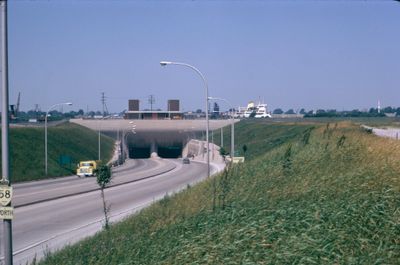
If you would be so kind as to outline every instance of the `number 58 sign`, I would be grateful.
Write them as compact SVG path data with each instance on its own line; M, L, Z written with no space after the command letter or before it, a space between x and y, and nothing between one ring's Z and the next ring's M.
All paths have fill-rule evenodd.
M1 185L0 188L0 204L4 206L6 206L11 202L12 196L12 187L5 185Z

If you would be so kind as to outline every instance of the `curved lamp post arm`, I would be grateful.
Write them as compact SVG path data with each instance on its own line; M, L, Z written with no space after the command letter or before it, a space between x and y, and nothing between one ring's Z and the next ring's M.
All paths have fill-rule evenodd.
M64 103L60 103L52 105L47 111L46 113L45 120L45 125L47 125L47 121L48 113L53 109L58 106L63 105L72 105L72 103L70 102L66 102Z
M189 64L180 62L165 61L161 61L160 64L162 66L173 65L184 66L189 68L195 71L202 79L205 87L206 103L206 131L207 151L207 176L210 177L210 166L209 147L209 119L208 114L209 110L208 103L209 98L208 93L208 84L203 74L195 67Z
M184 66L190 68L199 74L202 79L205 85L207 93L207 99L208 97L208 84L203 74L195 67L191 65L186 63L176 62L165 61L161 61L160 64L162 66L173 65L177 65Z

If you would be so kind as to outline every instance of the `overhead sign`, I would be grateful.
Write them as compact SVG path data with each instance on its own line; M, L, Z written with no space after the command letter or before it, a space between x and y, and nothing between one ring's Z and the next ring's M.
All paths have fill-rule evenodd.
M0 219L5 219L9 220L13 219L13 207L0 207Z
M11 186L5 185L0 185L0 204L3 206L7 206L11 201L13 193L13 190Z

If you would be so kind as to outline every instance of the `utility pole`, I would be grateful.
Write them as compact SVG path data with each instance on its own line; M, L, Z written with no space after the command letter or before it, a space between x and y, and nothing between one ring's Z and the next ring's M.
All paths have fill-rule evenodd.
M221 127L221 147L222 149L224 144L223 139L223 127Z
M108 108L107 110L106 99L105 94L106 93L102 92L101 103L102 101L102 111L103 119L108 113Z
M153 107L152 107L155 102L155 98L154 95L150 95L148 99L148 101L151 107L151 112L153 109Z
M2 139L2 183L10 187L11 183L9 176L9 171L10 167L9 162L9 112L8 108L9 104L8 85L8 44L7 21L7 0L0 0L1 26L1 55L2 61L1 65L2 79L1 89L2 93L2 119L1 123ZM3 231L4 261L6 265L13 265L12 235L12 219L3 219ZM10 202L4 206L11 207L11 198Z

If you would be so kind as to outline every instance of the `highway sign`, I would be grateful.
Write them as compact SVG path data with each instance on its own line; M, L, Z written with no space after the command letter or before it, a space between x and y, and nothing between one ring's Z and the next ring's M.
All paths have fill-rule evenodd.
M245 159L244 157L233 157L233 163L243 163Z
M0 207L0 219L4 219L11 220L13 219L13 207Z
M3 206L7 206L11 201L13 193L13 190L11 186L5 185L0 185L0 204Z

